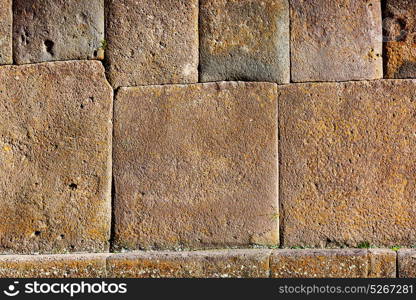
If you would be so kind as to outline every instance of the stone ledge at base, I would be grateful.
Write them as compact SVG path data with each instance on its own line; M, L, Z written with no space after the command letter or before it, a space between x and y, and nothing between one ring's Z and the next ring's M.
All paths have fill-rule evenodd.
M105 277L114 278L165 278L261 278L271 277L275 278L306 277L396 277L396 252L386 249L309 249L305 250L285 249L274 250L264 249L229 249L224 250L186 251L181 252L167 251L144 251L121 253L58 254L54 255L6 255L0 256L0 277L5 278L13 277L18 278L32 277L71 278ZM400 264L399 260L399 271L404 271L404 277L416 273L416 268L409 264ZM416 250L401 250L398 257L407 257L411 254L416 255Z

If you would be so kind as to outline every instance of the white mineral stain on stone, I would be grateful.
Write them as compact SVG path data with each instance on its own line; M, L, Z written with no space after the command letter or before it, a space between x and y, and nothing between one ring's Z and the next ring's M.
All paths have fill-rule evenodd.
M186 64L184 68L183 69L182 74L185 76L191 75L194 69L192 65L190 64Z

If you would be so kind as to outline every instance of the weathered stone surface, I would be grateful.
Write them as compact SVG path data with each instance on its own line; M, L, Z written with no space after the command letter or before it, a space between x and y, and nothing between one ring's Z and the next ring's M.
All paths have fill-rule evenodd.
M198 0L167 0L163 1L145 0L106 0L106 36L108 43L106 54L109 80L113 87L171 83L189 83L198 81Z
M201 0L200 5L200 76L202 81L238 80L269 81L281 83L288 83L290 79L289 44L289 6L287 0L267 0L263 1L251 0L234 1L218 0Z
M320 250L276 250L271 253L270 266L271 277L276 278L356 278L379 277L395 277L395 252L390 250L374 250L370 251L359 249L328 249Z
M397 256L396 252L388 249L369 249L368 251L369 265L368 270L369 268L368 278L395 278L396 276Z
M111 155L111 126L112 90L106 80L102 63L90 61L33 64L24 66L0 66L0 252L17 253L74 251L98 251L107 250L110 229Z
M12 53L12 0L0 0L0 65L7 64L13 64Z
M383 13L384 17L383 24L385 43L386 75L387 78L416 78L416 1L412 0L386 0Z
M375 79L383 77L382 62L382 39L381 8L379 0L317 0L313 1L305 0L291 0L291 65L292 81L296 82L315 81L342 81L364 79Z
M61 254L59 255L10 255L0 256L0 277L3 278L61 278L89 278L106 277L106 258L109 254Z
M416 196L416 179L414 150L416 146L416 80L381 80L360 82L295 84L279 89L279 120L280 180L281 225L284 246L355 246L367 242L377 246L412 245L416 243L416 214L414 209Z
M207 251L185 252L143 252L113 255L108 258L107 267L109 277L124 277L145 278L152 277L161 278L165 277L176 278L248 278L258 277L263 278L269 276L269 262L270 250L247 250L221 250Z
M416 250L414 249L402 249L397 252L398 258L398 277L403 278L416 278Z
M104 36L104 0L46 0L38 1L14 0L13 11L13 47L15 62L19 64L49 61L79 59L102 59L103 54Z
M257 244L275 244L278 239L277 190L276 85L269 83L222 82L206 84L157 86L119 89L115 103L114 148L115 213L115 245L121 248L192 248Z

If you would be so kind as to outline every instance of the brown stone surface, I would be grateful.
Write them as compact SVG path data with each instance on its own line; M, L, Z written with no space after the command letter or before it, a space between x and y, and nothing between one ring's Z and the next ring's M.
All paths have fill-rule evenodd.
M110 221L111 133L112 90L105 78L102 63L91 61L34 64L25 66L0 66L0 252L17 253L79 251L105 251L108 247Z
M354 278L367 277L368 273L368 266L367 251L358 249L347 250L339 249L328 249L324 250L276 250L271 253L270 266L271 277L276 278L325 278Z
M0 65L5 64L13 64L12 53L12 0L0 0Z
M46 0L38 1L14 0L13 9L13 47L15 62L20 64L49 61L79 59L101 59L104 39L104 0Z
M379 278L377 277L386 278L392 278L396 277L396 267L397 263L396 262L397 256L396 252L388 249L369 249L368 252L369 265L368 270L369 270L368 277L371 278Z
M0 256L0 277L3 278L59 278L87 278L106 277L106 258L109 254L61 254L59 255L10 255Z
M403 278L416 278L416 250L414 249L402 249L397 252L398 260L398 277Z
M252 0L229 1L225 0L201 0L200 5L200 77L203 82L225 80L271 81L281 83L288 83L290 79L289 38L289 6L287 0L268 0L262 1Z
M152 86L135 88L123 88L119 90L115 103L114 143L115 217L115 245L120 248L147 249L216 247L255 244L276 244L278 240L277 178L276 103L276 85L269 83L222 82L218 83L186 85Z
M106 0L106 37L108 44L106 51L108 78L113 87L171 83L189 83L198 81L198 0L166 0L162 1L146 0Z
M369 250L359 249L318 249L314 250L276 250L271 253L270 265L271 277L278 278L342 278L361 278L395 277L396 273L396 252L384 249L373 249Z
M384 17L383 22L385 49L386 71L385 69L386 78L416 78L416 1L412 0L386 0L383 15Z
M345 245L354 247L362 243L369 243L377 246L412 245L416 243L416 215L414 210L416 195L415 149L416 145L416 80L381 80L360 82L295 84L279 88L279 135L280 179L281 227L284 246L315 246L320 247Z
M152 277L161 278L165 277L176 278L232 278L259 277L263 278L269 276L269 250L246 250L220 250L188 252L143 252L124 254L117 254L109 257L107 265L109 277L126 277L143 278Z
M317 0L313 1L307 0L291 0L291 67L292 81L296 82L315 81L342 81L364 79L374 79L383 77L382 62L382 32L380 0Z

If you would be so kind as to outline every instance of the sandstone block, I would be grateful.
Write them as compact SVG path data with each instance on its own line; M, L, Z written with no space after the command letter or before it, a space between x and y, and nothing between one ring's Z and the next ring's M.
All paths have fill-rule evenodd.
M62 60L95 59L102 59L104 40L104 0L48 0L38 1L14 0L13 11L13 48L15 60L17 64Z
M0 0L0 65L7 64L13 64L12 51L12 0Z
M398 258L398 277L403 278L416 278L416 250L414 249L402 249L397 252Z
M109 80L113 87L171 83L189 83L198 81L198 0L166 0L162 1L146 0L106 0L106 36L108 43L106 54Z
M387 78L416 78L416 1L410 0L386 0L383 15L383 26L385 38L385 51L386 69L385 73Z
M416 80L381 80L360 82L296 84L279 88L279 120L280 180L281 226L284 246L309 246L324 247L343 246L356 247L363 243L379 246L412 245L416 242L416 221L414 208L416 196L416 178L414 149L416 145Z
M397 256L397 252L387 249L369 249L368 251L369 265L368 270L369 268L368 278L395 278L396 276Z
M326 249L322 250L318 249L314 250L276 250L271 253L270 265L271 277L276 278L356 278L379 277L395 277L395 252L390 250L375 250L369 251L361 249Z
M119 89L115 104L114 150L115 210L115 245L120 248L138 249L191 248L261 244L276 244L278 239L277 177L276 104L276 85L269 83L222 82L209 84L154 86Z
M383 77L382 60L382 25L380 0L318 0L314 1L304 0L291 0L291 67L292 81L296 82L315 81L341 81L365 79L375 79Z
M264 1L250 0L235 1L217 0L201 0L200 5L200 56L201 80L205 82L209 81L232 80L267 81L282 83L288 83L290 79L289 44L289 5L287 0L268 0Z
M59 255L10 255L0 256L0 277L5 278L87 278L106 277L106 260L107 254L61 254Z
M269 273L269 250L247 250L220 250L206 251L184 252L143 252L124 254L116 254L109 257L107 263L108 273L108 277L161 278L239 278L268 277Z
M111 136L112 90L105 79L103 66L98 62L78 61L35 64L23 66L0 66L0 252L7 253L57 252L72 251L104 251L108 249L110 225L111 187Z

